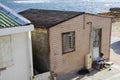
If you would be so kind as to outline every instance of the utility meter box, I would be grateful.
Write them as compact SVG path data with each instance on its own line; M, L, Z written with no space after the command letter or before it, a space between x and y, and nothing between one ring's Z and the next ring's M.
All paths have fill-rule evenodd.
M90 53L86 55L85 58L85 65L86 69L91 69L92 67L92 54Z

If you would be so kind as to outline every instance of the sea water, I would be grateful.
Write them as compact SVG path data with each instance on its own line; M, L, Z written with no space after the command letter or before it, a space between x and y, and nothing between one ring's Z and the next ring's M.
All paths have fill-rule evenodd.
M86 1L76 0L78 1L74 0L63 0L65 1L58 0L0 0L0 2L9 7L17 12L18 12L28 9L32 8L37 9L48 9L57 10L72 11L78 11L82 12L95 13L105 12L109 11L110 8L115 7L120 7L120 2L92 2Z

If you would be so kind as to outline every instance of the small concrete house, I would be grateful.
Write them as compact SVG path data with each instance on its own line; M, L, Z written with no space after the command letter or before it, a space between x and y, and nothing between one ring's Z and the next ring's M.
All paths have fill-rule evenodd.
M35 26L35 31L32 32L32 36L33 58L34 70L35 74L38 74L50 71L51 74L54 79L59 80L64 80L64 76L71 73L76 73L76 72L84 67L88 68L88 69L92 68L92 63L99 54L100 52L104 53L104 55L105 59L109 60L110 54L110 46L111 26L111 19L112 18L103 16L92 14L82 12L64 11L48 10L34 9L30 9L19 13L31 21Z
M31 67L32 65L32 56L31 39L31 31L35 29L34 28L30 21L29 21L21 16L17 14L13 11L11 10L7 7L1 4L0 5L0 80L30 80L32 79L33 71Z

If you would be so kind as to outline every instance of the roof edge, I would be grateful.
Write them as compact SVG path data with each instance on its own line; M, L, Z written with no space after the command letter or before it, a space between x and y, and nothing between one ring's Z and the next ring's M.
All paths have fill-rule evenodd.
M18 14L14 11L8 7L0 3L0 6L14 15L24 21L28 23L32 23L30 21L19 14Z
M45 28L49 28L54 27L54 26L66 21L67 21L78 16L85 14L85 12L81 12L81 13L72 17L62 21L52 25Z
M31 23L30 25L20 26L7 28L0 29L0 36L13 34L18 33L20 33L32 31L34 30L34 27Z

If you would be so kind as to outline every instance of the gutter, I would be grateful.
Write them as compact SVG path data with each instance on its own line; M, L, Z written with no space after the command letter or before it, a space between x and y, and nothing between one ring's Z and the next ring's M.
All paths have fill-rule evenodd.
M4 28L0 29L0 36L13 34L18 33L27 32L35 30L34 29L34 25L32 24L29 25L19 26L7 28Z

